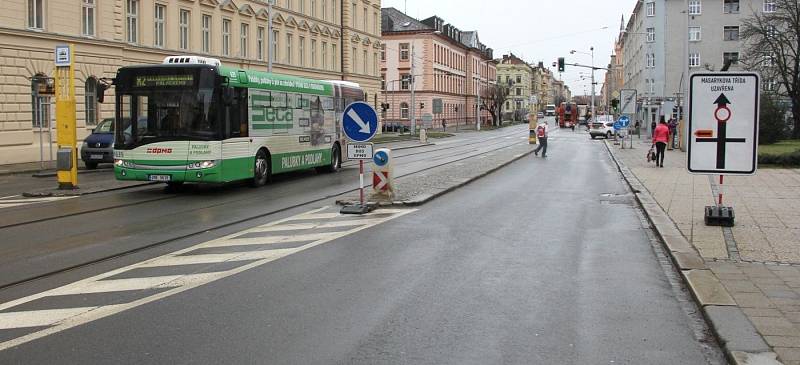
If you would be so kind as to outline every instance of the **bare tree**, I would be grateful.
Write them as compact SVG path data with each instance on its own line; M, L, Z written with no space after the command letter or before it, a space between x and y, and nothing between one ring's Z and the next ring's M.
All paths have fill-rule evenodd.
M792 105L791 109L793 117L793 138L800 138L800 3L796 0L774 0L775 7L774 12L763 12L756 8L753 15L743 21L741 35L746 42L746 53L741 62L749 69L759 71L767 85L773 81L777 84L773 91L780 96L790 99Z
M502 109L508 97L510 90L510 88L500 84L493 84L495 85L490 85L482 91L481 98L481 108L488 111L492 117L493 126L499 126L501 123L500 118L502 115Z

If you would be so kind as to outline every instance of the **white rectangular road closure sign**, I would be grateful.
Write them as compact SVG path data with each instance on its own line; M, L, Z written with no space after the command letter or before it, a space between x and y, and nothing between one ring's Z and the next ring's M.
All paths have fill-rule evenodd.
M758 128L759 122L759 97L760 77L754 73L719 72L721 73L696 73L691 76L690 81L688 132L689 136L687 169L694 174L751 175L757 171Z
M348 159L355 160L371 160L374 154L373 151L373 143L347 143L347 151Z

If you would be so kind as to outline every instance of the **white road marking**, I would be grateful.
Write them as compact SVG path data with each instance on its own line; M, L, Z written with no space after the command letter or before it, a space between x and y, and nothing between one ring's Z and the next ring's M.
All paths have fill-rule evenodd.
M30 327L47 326L77 315L93 310L98 307L82 307L78 308L42 310L20 312L16 312L0 313L0 329L26 328Z
M301 251L344 237L415 211L414 209L386 209L357 218L330 222L323 221L341 217L340 213L330 213L327 207L287 218L183 249L172 253L104 273L60 287L0 304L0 311L11 309L22 304L49 297L73 294L106 293L152 289L167 289L158 293L126 303L110 305L86 306L78 308L71 308L0 313L0 329L26 328L44 326L49 327L0 343L0 351L10 348L99 319L180 293L184 291L234 275ZM241 261L253 261L226 271L203 273L190 272L175 275L119 279L109 279L115 276L135 269L165 267L193 264L210 264ZM266 242L278 243L312 241L296 248L270 250L259 246L250 251L219 254L202 254L192 255L191 252L200 248L262 245ZM286 227L306 229L310 227L345 228L345 231L253 238L235 238L248 233L273 231L290 231ZM292 223L299 220L321 220L322 222Z
M9 208L19 206L51 202L59 201L68 199L77 198L75 196L63 197L53 197L31 198L23 198L17 195L18 196L12 196L0 198L0 209Z

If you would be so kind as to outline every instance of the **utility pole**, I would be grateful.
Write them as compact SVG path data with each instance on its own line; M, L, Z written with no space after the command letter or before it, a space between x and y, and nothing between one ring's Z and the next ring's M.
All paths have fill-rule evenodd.
M268 72L272 73L273 60L275 49L273 49L273 42L276 41L272 39L273 35L272 27L273 23L273 5L276 0L268 0L268 21L267 42L268 42L267 46L269 50L268 59Z
M415 52L414 43L412 40L411 49L411 73L410 78L411 98L410 113L411 131L411 135L416 135L416 126L415 113L416 109L415 96Z
M592 118L596 118L595 101L595 80L594 73L595 69L594 64L594 49L593 45L590 49L591 53L591 67L592 65L591 74L591 95L592 93L591 100L591 112Z

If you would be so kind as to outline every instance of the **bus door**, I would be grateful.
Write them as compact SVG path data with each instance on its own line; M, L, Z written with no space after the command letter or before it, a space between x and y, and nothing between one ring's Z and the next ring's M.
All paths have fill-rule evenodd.
M221 134L222 134L221 148L223 177L225 181L231 181L253 177L254 153L252 146L253 142L249 134L248 88L233 88L232 93L228 97L222 112Z

